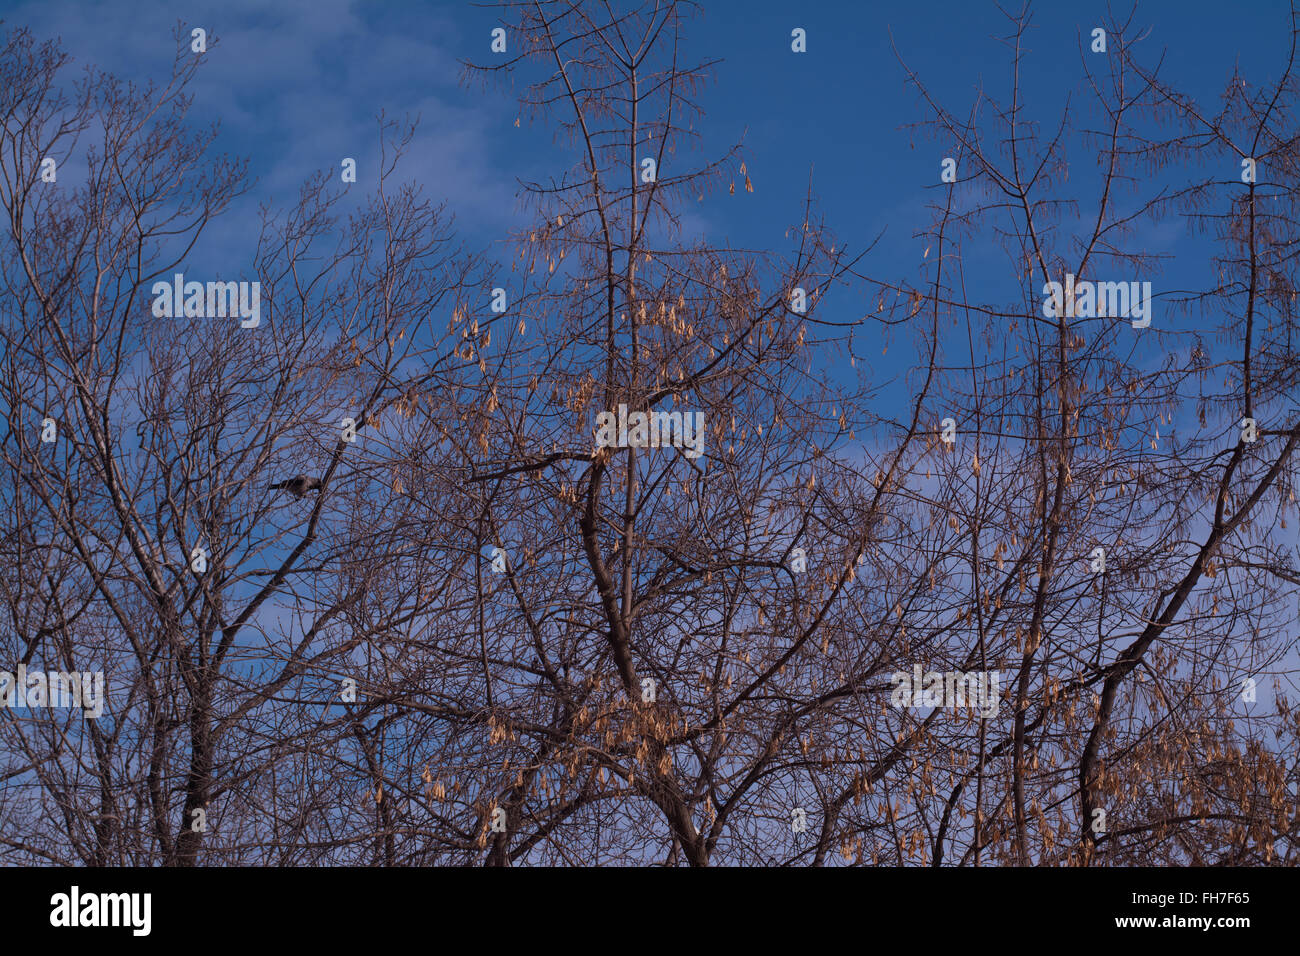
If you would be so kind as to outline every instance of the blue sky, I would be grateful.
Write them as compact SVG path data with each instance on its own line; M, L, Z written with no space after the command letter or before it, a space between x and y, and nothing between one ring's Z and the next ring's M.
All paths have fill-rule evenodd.
M193 87L196 118L221 120L223 149L248 158L260 184L213 229L212 242L232 251L254 238L258 201L291 199L305 177L352 155L360 161L361 186L376 154L375 115L421 114L421 129L404 170L456 213L459 233L477 248L487 248L520 223L516 182L562 169L549 129L513 124L519 111L506 93L458 84L460 57L486 59L496 11L458 0L389 3L336 0L93 3L0 2L5 27L28 25L39 38L59 36L72 56L137 81L165 78L175 48L170 32L178 19L219 37ZM1002 94L1008 82L1007 58L997 38L1006 35L1006 22L993 3L982 0L894 4L833 0L708 0L688 32L688 58L722 57L715 80L700 96L707 158L743 136L755 193L710 194L689 224L713 241L760 248L778 247L786 226L796 220L810 173L833 230L854 249L887 228L886 241L872 258L873 272L903 274L915 268L923 244L911 237L924 223L943 148L899 128L923 115L915 91L906 87L890 39L945 103L963 116L979 84ZM1166 52L1166 75L1211 109L1236 61L1257 81L1275 77L1286 55L1287 9L1284 0L1261 0L1237 11L1208 0L1142 0L1134 24L1150 30L1146 45ZM1082 94L1078 44L1107 11L1104 2L1037 3L1025 78L1031 109L1050 120L1070 93ZM790 52L790 30L797 25L808 32L808 53Z

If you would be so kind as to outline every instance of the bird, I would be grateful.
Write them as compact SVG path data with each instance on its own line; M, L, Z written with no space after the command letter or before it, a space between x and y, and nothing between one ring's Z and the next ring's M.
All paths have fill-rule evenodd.
M298 474L294 478L270 485L272 490L287 489L300 498L309 491L320 489L322 483L319 478L310 478L302 474Z

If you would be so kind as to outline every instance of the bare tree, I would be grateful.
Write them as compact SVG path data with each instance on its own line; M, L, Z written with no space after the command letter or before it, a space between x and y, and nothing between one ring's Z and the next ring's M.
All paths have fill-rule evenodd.
M162 317L150 305L155 283L209 271L194 255L207 223L238 208L251 182L185 119L194 59L180 54L165 86L137 91L97 71L69 86L65 56L18 30L0 52L0 200L3 207L0 498L4 668L105 672L107 706L98 721L59 709L0 710L0 845L11 860L92 864L970 865L1295 864L1297 724L1280 690L1271 713L1247 689L1294 681L1296 416L1294 63L1262 88L1234 75L1214 115L1173 89L1128 22L1107 22L1105 57L1079 46L1085 95L1045 126L1027 114L1029 12L1007 15L1008 81L954 114L898 56L926 117L916 128L954 158L956 175L939 183L915 276L893 276L830 232L813 190L763 249L737 249L690 235L683 212L712 190L744 199L763 185L741 145L712 160L694 160L702 117L693 96L717 64L684 62L694 3L653 0L620 5L532 0L500 4L511 56L466 67L465 79L519 90L520 119L553 125L561 159L549 181L521 183L530 217L498 264L464 249L399 164L414 127L381 119L382 169L365 197L319 174L289 207L263 209L259 243L239 276L260 282L263 322ZM901 692L916 672L980 679L960 701ZM1178 271L1152 249L1145 227L1175 221L1189 230ZM44 158L84 164L84 180L44 178ZM1199 275L1204 287L1175 289L1165 275ZM1087 306L1054 288L1089 285Z

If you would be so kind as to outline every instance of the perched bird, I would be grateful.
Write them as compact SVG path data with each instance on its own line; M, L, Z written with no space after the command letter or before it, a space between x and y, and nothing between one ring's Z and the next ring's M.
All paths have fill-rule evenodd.
M271 485L271 490L288 489L297 497L301 497L309 491L317 490L322 486L319 478L309 478L301 473L292 479Z

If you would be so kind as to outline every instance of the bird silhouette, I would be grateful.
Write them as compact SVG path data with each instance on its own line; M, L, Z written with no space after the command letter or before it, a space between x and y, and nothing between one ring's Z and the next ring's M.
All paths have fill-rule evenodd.
M322 486L319 478L309 478L301 473L293 478L270 486L272 490L287 489L300 498L309 491L316 490Z

